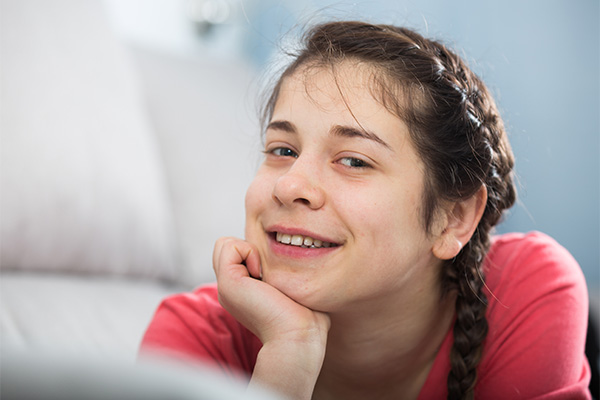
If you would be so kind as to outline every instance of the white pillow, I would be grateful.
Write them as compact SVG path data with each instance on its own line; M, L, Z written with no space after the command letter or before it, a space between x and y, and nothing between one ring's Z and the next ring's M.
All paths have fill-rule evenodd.
M142 104L132 67L125 51L112 33L101 1L87 0L12 0L3 2L1 21L1 173L1 268L10 269L112 274L171 279L176 277L172 220L158 148Z
M212 268L212 255L215 242L220 236L244 237L245 220L244 203L245 191L253 178L262 155L259 126L256 116L256 78L255 71L242 60L224 60L216 58L164 54L134 46L132 53L139 69L152 119L160 142L173 205L173 215L177 231L179 263L181 269L180 282L190 288L216 279Z

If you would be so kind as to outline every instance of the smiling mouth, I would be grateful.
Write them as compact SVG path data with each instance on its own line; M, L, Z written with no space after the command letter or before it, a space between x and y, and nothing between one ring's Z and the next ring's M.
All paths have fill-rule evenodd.
M277 242L282 244L300 247L305 248L321 248L338 247L339 245L335 243L327 242L316 239L310 237L297 234L292 235L288 234L284 234L279 232L275 232L274 235Z

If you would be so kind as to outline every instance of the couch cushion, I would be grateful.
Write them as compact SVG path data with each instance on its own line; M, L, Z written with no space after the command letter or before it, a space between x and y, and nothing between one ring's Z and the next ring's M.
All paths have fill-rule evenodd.
M181 288L163 285L157 282L95 277L72 276L67 274L13 273L2 272L0 283L0 348L34 352L55 352L65 355L101 358L109 357L131 362L135 360L142 337L157 307L165 296L181 290Z
M128 54L111 32L101 1L85 0L63 0L59 2L40 0L4 0L1 18L1 101L2 105L1 126L1 266L3 270L34 270L139 276L172 279L176 276L172 222L159 153L141 98Z
M257 78L252 67L240 59L228 60L190 55L168 54L133 45L131 53L139 71L152 121L161 147L173 206L173 215L177 229L179 264L181 268L181 281L190 288L215 279L212 267L212 255L215 242L220 236L243 237L245 216L244 209L245 192L253 177L262 155L260 151L260 133L254 102Z

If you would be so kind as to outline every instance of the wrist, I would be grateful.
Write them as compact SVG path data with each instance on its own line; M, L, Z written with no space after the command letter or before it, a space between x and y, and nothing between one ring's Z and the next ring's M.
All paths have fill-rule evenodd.
M312 394L322 366L325 354L326 340L322 340L311 337L311 340L283 339L269 342L264 344L259 353L250 384L250 388L256 385L270 389L292 399L310 399Z
M313 346L318 347L325 347L330 326L330 320L328 315L321 313L311 311L311 318L300 318L295 320L294 323L287 326L273 326L264 330L260 333L259 337L263 345L271 344L272 346L309 347Z
M289 338L283 338L265 343L259 352L259 357L262 356L266 358L277 358L279 362L289 365L295 365L299 367L311 367L317 364L319 371L325 355L326 345L326 336L318 335L308 336Z

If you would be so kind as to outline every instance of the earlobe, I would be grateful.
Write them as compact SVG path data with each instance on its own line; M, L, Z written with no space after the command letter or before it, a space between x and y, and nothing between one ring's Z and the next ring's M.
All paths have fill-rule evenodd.
M463 246L462 242L446 231L444 231L436 241L433 247L433 254L438 258L444 260L451 259L455 257L459 253Z
M461 250L464 244L469 241L479 223L485 209L487 202L487 192L486 188L483 184L474 195L467 199L455 202L450 208L446 217L446 225L441 233L434 243L432 250L434 255L440 259L445 260L454 258Z

